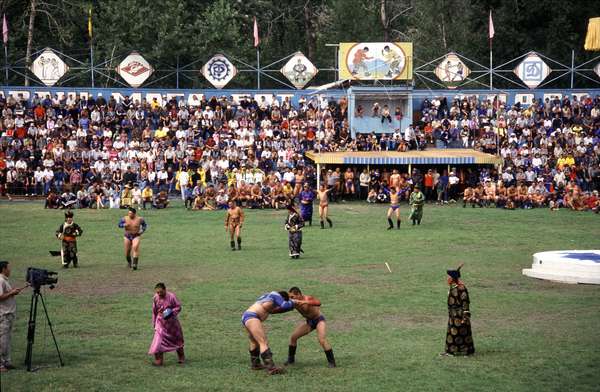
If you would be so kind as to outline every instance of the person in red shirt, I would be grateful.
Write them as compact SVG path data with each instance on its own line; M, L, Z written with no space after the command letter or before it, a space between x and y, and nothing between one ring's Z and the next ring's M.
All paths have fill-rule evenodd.
M425 200L430 200L432 197L433 193L434 181L432 169L429 169L425 175L424 177L423 184L425 188Z
M290 338L290 343L288 349L288 359L285 365L290 365L295 363L295 355L297 347L297 342L299 338L308 334L316 329L319 342L324 351L330 368L336 367L336 364L332 347L326 338L326 321L320 310L321 302L317 298L302 294L300 288L296 287L292 287L288 292L290 299L294 301L294 307L307 321L298 324Z

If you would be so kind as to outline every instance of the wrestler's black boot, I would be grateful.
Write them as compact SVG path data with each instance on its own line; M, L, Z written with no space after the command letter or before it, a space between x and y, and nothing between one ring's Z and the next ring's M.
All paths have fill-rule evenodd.
M261 363L260 358L260 353L259 348L257 348L253 350L249 350L250 355L251 359L251 369L254 370L260 370L264 369L264 367Z
M390 230L394 228L393 222L391 218L388 218L388 223L389 225L388 230Z
M269 347L266 351L260 354L261 357L268 373L271 374L276 374L283 373L284 370L276 367L272 358L272 353Z
M78 268L78 260L77 256L74 256L72 262L73 262L73 266L74 268Z
M421 219L418 219L417 221L417 225L420 225L421 221Z
M288 358L286 362L285 363L286 367L288 365L291 365L295 363L295 355L297 347L298 346L294 346L290 345L289 347L288 345Z
M402 220L397 220L397 229L400 229L401 221Z
M327 218L326 219L328 223L330 228L332 228L333 224L331 219Z
M416 225L416 220L414 219L412 219L412 224L413 226Z
M241 250L241 241L242 243L241 237L238 237L237 240L237 249L240 250Z
M133 257L132 269L135 270L137 270L138 266L138 257Z
M320 222L321 229L322 229L326 228L324 226L324 222L322 219Z
M131 256L126 256L126 257L128 268L131 268L132 266L132 261Z
M312 226L312 219L309 219L308 222L309 222L309 226Z
M328 367L331 368L335 368L336 366L335 357L334 359L333 349L331 349L326 351L325 350L325 354L328 362Z
M235 245L235 241L231 240L233 241L230 241L231 250L234 251L236 250Z

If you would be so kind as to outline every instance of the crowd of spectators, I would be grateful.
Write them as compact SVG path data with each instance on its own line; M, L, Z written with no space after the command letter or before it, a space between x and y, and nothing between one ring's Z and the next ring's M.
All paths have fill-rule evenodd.
M157 100L132 101L128 96L119 102L101 97L82 99L75 95L63 97L34 97L28 101L10 96L0 98L0 192L4 195L44 196L48 208L116 208L130 206L165 208L176 194L191 209L224 209L232 198L250 208L281 207L299 194L303 183L316 185L316 171L303 155L308 151L404 151L414 149L464 147L501 155L504 163L500 171L494 169L421 167L410 173L400 173L392 169L333 168L323 171L322 181L333 189L332 200L360 199L372 202L387 202L391 185L406 199L416 183L422 186L429 200L444 204L462 197L474 206L494 205L506 208L530 208L544 206L598 210L597 193L600 187L600 97L580 99L576 97L532 102L528 107L468 97L449 102L444 97L423 100L418 120L406 129L398 129L392 134L359 134L353 139L349 130L346 100L312 96L300 99L296 106L289 100L241 98L211 97L194 106L174 98L161 105ZM390 109L374 108L371 114L389 121ZM393 113L397 118L402 116L398 109Z

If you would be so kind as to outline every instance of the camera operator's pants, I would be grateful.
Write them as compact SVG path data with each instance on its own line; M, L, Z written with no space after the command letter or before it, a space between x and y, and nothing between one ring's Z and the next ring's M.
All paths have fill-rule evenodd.
M14 323L15 318L15 314L6 314L0 316L0 366L5 366L11 364L10 351L10 345L12 328Z

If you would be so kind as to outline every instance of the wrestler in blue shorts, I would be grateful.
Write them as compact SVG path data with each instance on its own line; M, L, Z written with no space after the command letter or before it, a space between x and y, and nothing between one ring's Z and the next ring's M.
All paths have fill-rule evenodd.
M264 294L258 298L256 302L252 305L243 313L241 323L248 332L249 342L249 349L251 360L251 366L253 370L266 369L269 374L276 374L280 373L284 370L277 367L272 358L272 353L269 347L263 324L270 314L287 312L294 309L294 301L289 300L288 292L282 291L278 292L274 291L269 293ZM261 357L264 364L261 364Z

